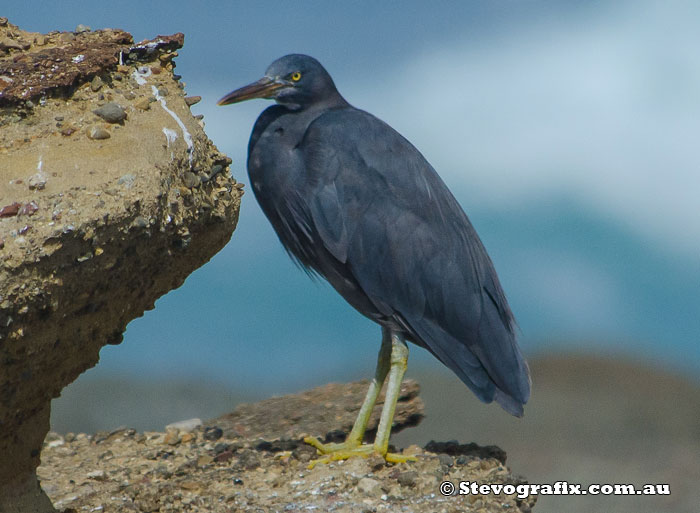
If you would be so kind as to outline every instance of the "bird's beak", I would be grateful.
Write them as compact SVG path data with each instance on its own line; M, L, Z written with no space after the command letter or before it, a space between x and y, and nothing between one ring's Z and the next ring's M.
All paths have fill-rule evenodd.
M220 99L217 103L217 105L223 106L251 99L260 98L274 98L274 92L288 85L284 80L274 79L268 77L264 77L259 80L229 93Z

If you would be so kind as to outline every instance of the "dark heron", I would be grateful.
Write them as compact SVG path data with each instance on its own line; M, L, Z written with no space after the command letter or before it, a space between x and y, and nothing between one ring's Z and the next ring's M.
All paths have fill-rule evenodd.
M530 394L529 369L516 342L515 321L490 258L465 213L431 165L413 145L383 121L350 105L338 92L332 78L316 59L295 53L274 61L260 80L227 94L217 104L226 105L254 98L274 99L276 103L258 116L248 146L248 172L256 198L288 253L306 270L324 277L355 309L382 327L382 341L375 374L352 431L343 444L323 444L313 437L306 440L325 456L318 461L328 461L377 452L390 462L407 461L407 456L386 453L399 390L407 364L408 340L426 349L454 372L485 403L496 401L508 412L520 417ZM362 443L370 413L388 375L386 398L373 446Z

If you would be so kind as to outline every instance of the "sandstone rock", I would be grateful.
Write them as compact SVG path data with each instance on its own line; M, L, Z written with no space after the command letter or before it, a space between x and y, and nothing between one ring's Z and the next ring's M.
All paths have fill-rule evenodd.
M247 417L246 432L253 434L253 438L227 433L214 443L205 435L213 430L201 427L189 434L203 433L203 441L166 445L167 434L149 433L145 436L123 428L116 436L101 437L81 435L63 438L63 446L53 444L61 437L53 433L45 442L38 472L46 491L57 506L75 511L109 511L113 512L158 511L197 513L225 511L331 511L335 513L354 513L360 511L409 511L417 513L476 511L491 513L522 513L532 510L537 496L522 499L514 495L442 495L440 483L465 481L485 483L519 484L524 482L490 454L505 456L504 451L455 442L433 443L436 452L409 447L417 461L393 465L376 456L316 465L311 471L307 467L310 459L317 457L315 450L306 444L297 445L293 440L282 441L254 438L259 433L287 433L297 441L308 427L304 415L313 411L312 402L322 409L329 403L344 403L346 391L353 398L359 383L327 387L287 396L283 400L267 400L247 406L248 411L266 411L268 415ZM444 465L442 460L451 459L442 450L452 453L468 452L474 465ZM320 433L336 430L339 424L331 415L315 427ZM284 402L305 406L296 420L290 418Z
M106 129L100 126L91 126L88 131L88 138L95 140L102 140L107 139L111 137L111 133Z
M156 76L147 72L150 65L161 65L160 55L171 54L184 43L182 33L136 44L127 32L107 30L41 34L26 33L8 22L0 25L0 42L10 38L19 43L0 47L0 240L3 245L0 259L0 512L54 511L34 477L42 442L48 430L50 400L81 373L97 363L101 346L119 343L127 323L152 307L159 296L182 284L186 276L213 256L229 239L236 225L242 191L227 173L222 173L182 195L182 174L230 163L211 143L190 113L184 93L171 73L172 64ZM113 127L110 139L88 139L88 128L102 96L117 102L128 116ZM147 111L132 108L134 98L149 97L165 87L171 92ZM77 129L66 137L61 132L63 123ZM97 92L90 86L98 75L103 83Z

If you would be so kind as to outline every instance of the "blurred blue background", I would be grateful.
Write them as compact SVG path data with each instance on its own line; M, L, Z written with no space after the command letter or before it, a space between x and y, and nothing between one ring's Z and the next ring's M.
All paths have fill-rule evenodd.
M3 14L27 31L73 30L76 24L127 29L137 40L182 30L187 41L176 62L189 92L204 98L193 110L205 115L208 136L233 159L232 173L246 183L245 152L249 131L266 102L257 101L226 108L215 107L216 100L230 90L258 78L273 59L292 51L312 54L324 63L347 100L387 121L414 143L438 170L470 216L494 260L522 331L522 345L528 355L570 348L641 357L693 375L700 369L700 209L700 150L696 139L700 130L700 32L696 29L700 5L692 1L668 3L645 1L620 2L534 1L506 2L203 2L42 2L40 6L18 1L4 6ZM103 348L100 365L91 374L162 378L206 378L223 384L254 387L261 395L372 372L380 330L350 309L327 285L310 282L288 259L249 191L244 197L239 226L228 246L177 290L158 300L156 309L130 324L122 346ZM411 360L433 366L432 357L416 349Z
M660 502L598 499L566 501L565 511L659 511L697 512L700 434L700 221L700 30L700 3L692 1L475 1L235 2L137 1L6 2L0 14L27 31L73 30L78 24L126 29L138 40L181 31L187 36L176 62L189 94L204 97L192 112L204 114L209 137L233 159L232 174L246 183L245 153L252 124L267 104L261 100L219 109L214 102L227 92L260 77L272 60L293 51L314 55L326 66L347 101L384 119L416 145L440 173L467 212L492 256L522 331L521 345L533 365L533 399L523 420L512 419L498 408L480 405L449 371L419 348L412 351L408 375L420 377L429 417L400 443L452 438L503 445L515 470L537 483L563 479L586 482L672 482L673 497ZM122 345L102 349L100 365L81 376L53 405L52 427L58 431L108 429L124 424L153 430L180 418L213 416L232 409L237 402L372 375L380 337L379 328L352 310L327 284L312 282L291 263L249 191L243 198L239 225L229 245L181 286L158 301L155 309L129 325ZM550 498L537 504L537 511L562 511L563 505ZM581 353L606 356L605 361L562 356Z

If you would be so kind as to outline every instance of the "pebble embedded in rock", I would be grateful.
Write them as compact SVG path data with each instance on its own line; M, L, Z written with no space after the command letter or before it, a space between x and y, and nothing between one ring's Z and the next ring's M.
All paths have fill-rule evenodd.
M261 466L260 458L256 452L248 450L243 452L239 457L238 462L241 467L247 470L252 470L257 468Z
M199 456L196 463L197 467L202 467L206 465L208 465L214 462L214 458L210 455L206 454Z
M96 92L100 90L104 84L104 83L99 76L95 76L91 82L90 87L93 92Z
M77 130L74 126L70 125L63 127L60 132L62 136L69 136L76 132Z
M172 445L176 445L180 443L181 439L178 431L176 430L168 430L165 435L163 439L163 443L165 444Z
M382 457L375 453L369 457L365 460L368 467L373 471L378 471L382 469L386 464L386 460Z
M183 182L186 187L191 188L199 186L201 181L199 177L193 173L188 171L183 174Z
M438 458L441 464L448 467L452 467L454 463L454 461L452 457L446 454L439 454Z
M371 497L380 497L383 493L380 482L376 480L369 478L365 477L360 480L357 485L357 489L364 494Z
M22 46L20 44L9 38L5 38L7 39L0 40L0 49L4 50L6 49L17 50L21 50Z
M215 454L219 454L230 449L230 444L224 443L219 443L215 445L214 450Z
M133 224L138 228L145 228L149 226L149 223L147 219L141 216L137 216L134 220Z
M141 110L149 110L150 108L151 99L147 97L143 97L141 98L140 98L134 102L134 107Z
M128 189L130 189L133 185L137 177L133 174L125 174L119 178L117 182L119 185L123 185Z
M28 185L29 189L34 190L43 190L45 187L47 181L46 177L43 173L39 172L30 177L28 180Z
M205 429L203 436L204 440L215 441L219 439L223 436L223 429L216 427L212 427L210 426Z
M92 126L88 132L88 138L95 140L102 140L110 138L111 136L110 132L106 129L102 127L98 126Z
M213 178L224 170L223 166L219 164L215 164L211 169L209 173L209 179Z
M88 473L87 472L87 477L94 480L99 481L103 481L107 478L106 473L102 470L96 470Z
M456 457L455 463L456 465L460 465L461 466L466 465L469 463L470 459L469 457L463 455Z
M233 456L233 452L229 450L220 453L216 455L215 460L215 461L220 462L225 462L230 460Z
M92 111L94 113L106 121L110 123L118 123L122 121L126 118L126 113L121 106L114 102L110 102Z
M397 480L400 485L409 487L413 487L416 483L418 477L418 473L415 471L406 471L408 472L403 472L399 474Z
M188 106L192 106L200 102L202 98L200 97L202 96L187 96L189 97L185 97L185 102Z
M36 202L32 201L19 208L18 215L23 216L32 216L38 209L39 208Z
M0 208L0 218L16 216L22 204L15 202Z

